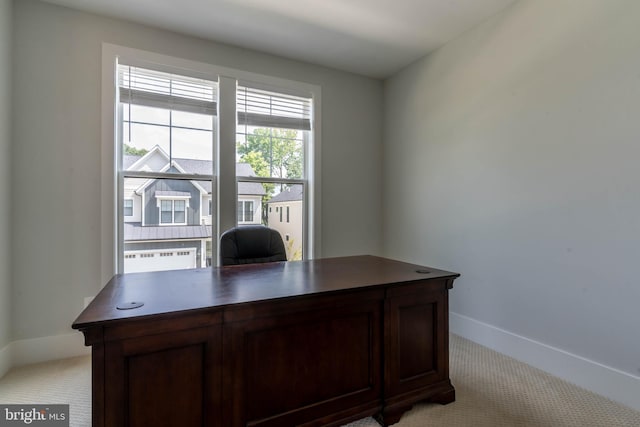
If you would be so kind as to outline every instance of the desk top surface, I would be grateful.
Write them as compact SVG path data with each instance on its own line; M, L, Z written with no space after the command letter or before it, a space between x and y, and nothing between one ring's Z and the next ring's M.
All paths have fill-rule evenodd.
M326 258L313 260L198 269L126 274L114 276L71 326L75 329L82 329L111 321L146 317L174 312L221 307L244 303L366 288L384 285L402 284L440 278L456 278L460 274L373 256L354 256L350 257ZM138 308L120 310L117 306L139 301L145 304Z

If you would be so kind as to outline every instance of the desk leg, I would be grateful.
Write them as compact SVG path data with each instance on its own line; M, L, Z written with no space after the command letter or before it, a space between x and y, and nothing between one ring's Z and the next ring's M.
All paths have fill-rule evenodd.
M412 405L406 407L396 408L392 410L386 410L382 413L381 413L375 418L378 423L383 427L390 426L399 422L403 414L411 409Z
M437 403L444 405L451 403L455 401L455 389L451 388L451 389L444 392L440 394L435 395L431 397L427 400L428 402Z
M104 427L105 414L104 410L105 386L105 368L104 347L104 343L96 343L92 345L92 427Z
M448 324L448 303L447 284L445 280L426 282L395 288L388 292L385 307L385 354L384 373L385 377L384 406L380 419L385 426L397 423L403 414L419 402L431 402L446 404L455 401L455 391L449 379Z
M399 422L404 413L410 411L414 405L401 406L397 406L390 408L385 408L382 413L379 414L374 417L377 422L383 427L390 426ZM451 403L455 401L455 391L452 387L450 390L443 391L442 393L431 396L429 398L422 400L425 402L436 403L444 405Z

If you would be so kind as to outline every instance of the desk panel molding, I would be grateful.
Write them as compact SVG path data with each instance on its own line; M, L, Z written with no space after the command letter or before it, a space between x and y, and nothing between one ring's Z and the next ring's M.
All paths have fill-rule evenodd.
M372 256L358 256L221 268L115 275L72 325L84 333L86 345L92 346L92 418L94 427L155 426L289 427L294 426L338 426L372 415L383 425L392 425L418 401L431 401L445 404L455 400L455 391L449 378L448 344L448 293L459 274ZM114 307L127 300L146 302L138 309L118 310Z

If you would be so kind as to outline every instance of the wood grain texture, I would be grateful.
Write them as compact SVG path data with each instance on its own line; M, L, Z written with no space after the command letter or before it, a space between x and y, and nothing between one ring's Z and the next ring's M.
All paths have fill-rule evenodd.
M134 274L114 277L72 325L84 333L87 344L93 345L93 418L95 426L114 427L150 425L161 426L336 426L373 414L384 423L392 422L419 400L447 403L456 397L448 376L448 292L457 274L376 257L365 256L187 271ZM145 306L134 310L118 310L113 307L129 300L145 301Z

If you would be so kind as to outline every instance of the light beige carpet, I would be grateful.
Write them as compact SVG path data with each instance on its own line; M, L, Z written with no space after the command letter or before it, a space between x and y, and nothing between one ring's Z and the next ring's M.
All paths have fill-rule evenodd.
M456 390L456 401L448 405L418 404L403 416L397 427L453 426L496 427L504 426L595 427L640 426L640 413L570 384L536 369L452 334L450 342L451 348L451 378ZM70 404L70 425L76 427L90 426L90 357L79 357L16 368L0 379L0 403L66 403ZM347 427L379 427L371 417L351 423Z

